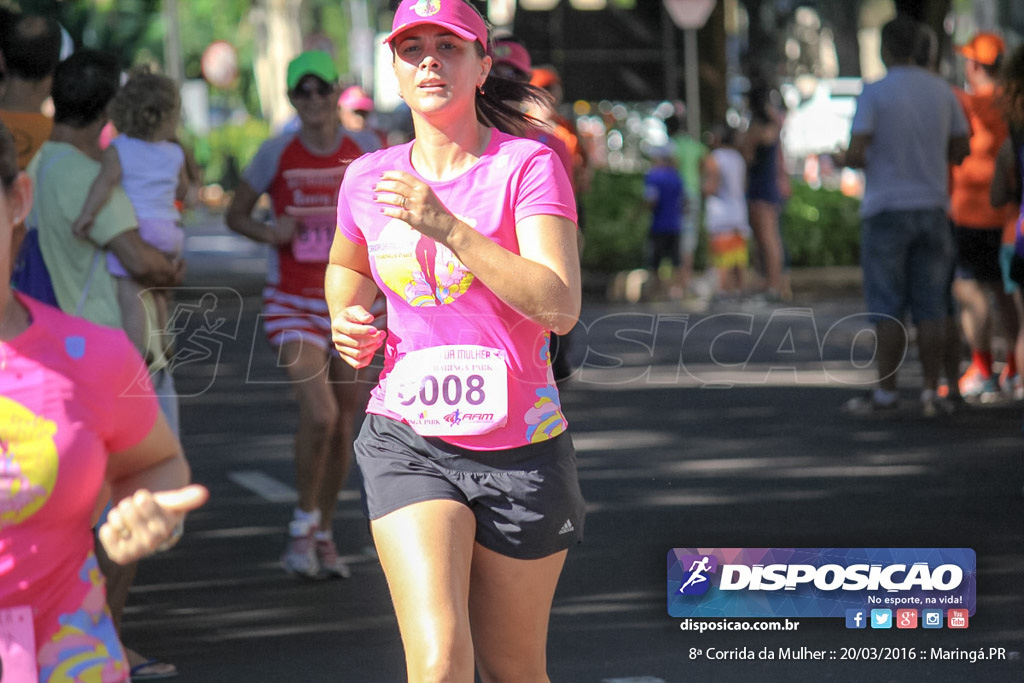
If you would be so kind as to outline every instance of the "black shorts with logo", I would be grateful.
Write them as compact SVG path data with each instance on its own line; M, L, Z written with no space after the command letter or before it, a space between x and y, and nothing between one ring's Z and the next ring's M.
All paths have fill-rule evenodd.
M408 505L429 500L453 500L467 505L476 517L476 541L490 550L518 559L539 559L568 548L582 541L586 505L579 487L574 446L568 432L549 440L504 450L483 451L460 448L435 437L422 437L405 423L380 415L368 414L353 448L364 480L364 503L369 520L375 520Z

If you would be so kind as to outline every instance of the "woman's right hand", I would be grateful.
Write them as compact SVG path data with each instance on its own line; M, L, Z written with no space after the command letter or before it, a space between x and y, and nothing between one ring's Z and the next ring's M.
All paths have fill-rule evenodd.
M192 484L175 490L155 492L142 489L118 502L108 514L107 520L99 529L99 537L110 559L122 565L136 561L160 549L161 545L170 539L175 530L182 522L186 513L203 505L209 497L209 492L204 486Z
M379 330L372 325L374 318L363 306L355 305L344 309L332 319L332 340L343 360L353 367L359 369L369 365L378 348L383 344L387 335L386 331Z

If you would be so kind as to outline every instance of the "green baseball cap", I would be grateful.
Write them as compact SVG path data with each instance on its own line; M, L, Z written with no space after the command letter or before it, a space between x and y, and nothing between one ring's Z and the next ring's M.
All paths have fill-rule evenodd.
M324 51L307 51L300 54L289 63L287 69L287 88L292 91L299 83L304 76L313 75L328 83L336 83L339 77L337 69L330 55Z

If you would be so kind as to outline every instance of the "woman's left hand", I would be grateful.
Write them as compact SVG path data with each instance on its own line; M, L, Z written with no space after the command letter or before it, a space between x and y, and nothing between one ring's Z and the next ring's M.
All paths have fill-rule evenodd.
M443 205L428 185L411 175L401 171L384 171L374 189L374 201L382 205L382 214L402 220L424 235L446 245L448 237L459 221Z
M186 513L203 505L209 497L209 491L201 485L193 484L173 491L151 492L143 488L118 503L110 510L106 522L99 528L99 537L109 557L118 564L129 564L156 551L161 545L170 539L176 528L183 520Z

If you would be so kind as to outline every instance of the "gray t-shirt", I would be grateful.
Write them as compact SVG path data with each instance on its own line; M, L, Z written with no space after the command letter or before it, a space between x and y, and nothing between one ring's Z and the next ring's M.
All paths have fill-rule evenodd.
M865 86L858 100L851 135L871 135L872 139L866 151L865 172L865 191L860 213L866 217L885 211L939 208L949 208L947 144L951 138L970 134L962 107L951 88L942 78L922 68L909 66L891 68L883 79Z

